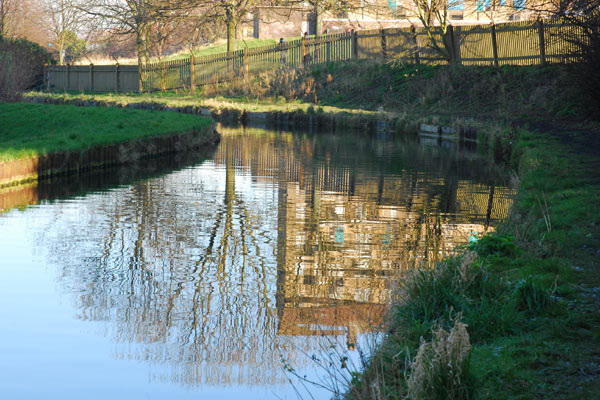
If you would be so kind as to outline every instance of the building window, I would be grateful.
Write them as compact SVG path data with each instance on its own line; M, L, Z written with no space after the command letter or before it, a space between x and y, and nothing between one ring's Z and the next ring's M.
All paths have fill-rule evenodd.
M513 0L513 7L516 9L521 10L525 9L526 4L526 0Z
M465 6L464 4L464 0L449 0L448 7L449 10L464 10Z
M343 243L344 241L344 231L343 227L337 227L335 231L335 241L338 243Z

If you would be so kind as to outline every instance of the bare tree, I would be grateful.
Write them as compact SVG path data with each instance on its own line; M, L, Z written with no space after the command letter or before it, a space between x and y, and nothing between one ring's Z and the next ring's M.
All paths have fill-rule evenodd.
M157 21L170 18L185 12L190 8L192 1L188 0L81 0L77 8L95 18L99 18L103 24L103 28L114 34L123 35L134 35L136 40L138 64L141 68L149 61L150 53L150 39L152 26ZM142 74L140 72L140 90L143 90L144 83Z
M24 38L45 46L48 42L50 36L47 29L48 23L47 18L40 3L41 0L0 0L0 37L19 38Z
M7 37L11 36L12 31L15 24L15 15L18 11L22 3L18 0L0 0L0 37Z
M205 21L222 21L226 28L227 52L230 53L236 50L237 31L240 24L244 21L247 16L256 6L269 3L269 2L262 0L192 0L196 7L203 12Z
M404 8L408 19L416 19L423 28L428 38L428 46L447 60L451 62L454 58L454 53L451 38L448 37L450 25L449 10L460 6L462 0L408 0ZM442 35L440 40L438 35Z
M85 15L78 6L76 0L43 0L43 4L50 21L50 29L53 35L59 59L59 64L63 64L65 60L65 51L69 41L75 34L75 37L83 24Z
M303 6L307 4L312 10L312 20L314 24L315 33L316 37L322 35L323 31L323 20L325 15L343 15L365 9L375 10L378 6L375 1L363 1L343 0L339 1L327 0L310 0L306 1L294 0L284 0L279 3L286 6L293 7Z
M193 56L193 51L199 47L208 43L213 42L218 38L218 32L222 25L220 21L210 18L200 11L196 10L193 14L182 20L179 26L179 41Z

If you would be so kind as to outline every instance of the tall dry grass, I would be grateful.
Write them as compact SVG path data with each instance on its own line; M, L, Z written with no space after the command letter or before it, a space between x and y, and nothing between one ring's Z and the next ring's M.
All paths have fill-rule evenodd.
M283 67L277 70L261 73L246 79L238 79L224 83L210 83L202 87L202 94L208 96L214 96L218 95L249 98L262 100L267 99L282 99L286 101L303 100L314 102L318 102L317 89L317 82L314 77L308 75L303 68Z
M473 397L469 373L469 358L471 347L466 325L458 319L449 332L440 327L434 330L432 340L428 342L422 341L416 356L409 366L409 376L407 380L408 398L415 400L452 399L468 399Z

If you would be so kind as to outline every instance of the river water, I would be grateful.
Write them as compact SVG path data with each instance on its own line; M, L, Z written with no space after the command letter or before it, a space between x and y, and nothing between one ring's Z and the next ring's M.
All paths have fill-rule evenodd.
M423 139L414 143L381 136L276 132L258 128L221 128L223 140L215 151L168 158L0 192L0 399L184 398L262 399L329 398L332 390L342 390L353 368L360 369L360 354L366 354L383 336L381 325L396 282L408 269L428 266L460 245L489 231L506 216L514 193L492 167L462 146ZM321 387L298 381L297 376L321 383Z

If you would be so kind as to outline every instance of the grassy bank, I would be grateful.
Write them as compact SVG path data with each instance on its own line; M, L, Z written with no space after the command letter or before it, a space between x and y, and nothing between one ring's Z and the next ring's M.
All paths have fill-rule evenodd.
M421 123L432 123L458 128L471 126L485 129L545 121L559 122L577 120L579 124L586 124L587 104L579 95L573 81L573 67L568 65L529 66L525 67L506 66L501 68L477 67L418 66L357 60L349 62L325 64L308 68L282 69L253 76L246 81L241 80L223 84L206 85L193 92L183 90L160 93L128 94L41 93L33 92L25 94L29 99L76 104L88 103L121 107L136 105L142 108L205 109L220 119L238 118L247 112L270 113L336 115L338 120L347 120L348 115L356 120L386 119L399 131L411 131Z
M308 112L312 109L325 113L373 114L377 111L357 108L348 108L333 106L321 106L307 101L297 100L287 101L286 99L268 98L264 99L217 95L212 96L184 91L171 92L143 93L144 94L132 93L117 94L109 93L98 93L92 94L88 93L62 92L53 93L43 92L29 92L24 95L25 99L38 98L44 98L50 100L63 100L69 102L99 102L104 105L123 107L133 104L153 104L165 107L196 107L214 110L231 110L257 112L293 112L297 111Z
M512 213L496 234L484 238L429 271L417 271L400 285L395 305L390 309L389 337L369 363L365 373L355 377L346 397L386 399L402 398L429 399L489 398L554 399L594 399L600 397L600 275L597 270L600 253L600 165L599 124L589 118L589 108L573 83L573 66L489 67L429 67L353 62L316 67L310 70L291 70L257 76L250 83L236 82L204 88L204 93L242 101L279 102L283 99L329 107L397 114L444 124L466 123L480 125L480 150L495 161L513 169L521 185Z
M135 102L155 102L171 106L198 106L232 108L263 112L278 110L307 110L311 107L320 108L325 112L384 112L414 114L434 114L440 118L452 119L457 117L507 119L571 118L585 113L585 103L574 88L570 66L560 65L521 67L508 66L497 69L488 67L468 67L424 66L385 64L364 60L321 65L310 68L282 69L253 76L248 81L240 80L223 84L206 85L193 92L181 90L161 93L103 94L59 93L42 95L53 97L74 98L127 104Z
M210 44L194 48L193 53L196 58L216 55L226 53L227 49L227 45L226 40L219 40ZM242 50L247 47L250 49L272 45L278 43L278 39L261 39L247 38L246 40L236 40L236 50ZM96 65L114 65L115 59L106 55L98 55L92 54L85 58L85 60L79 60L76 64L86 65L90 62ZM184 59L190 57L190 50L182 50L175 53L162 57L160 61L171 61ZM118 61L121 65L135 65L138 61L135 56L130 58L119 58ZM152 57L149 62L159 62L158 57Z
M600 328L598 259L600 254L600 158L587 140L578 143L578 137L522 130L514 153L519 155L519 192L510 217L494 234L483 238L455 257L440 263L434 270L417 272L400 285L396 302L390 313L390 335L370 363L367 371L350 390L348 398L421 398L434 399L461 398L510 399L597 399L600 394ZM466 324L468 341L448 335L458 322Z
M495 234L482 239L453 258L440 263L435 270L418 271L399 287L395 305L391 308L388 338L371 361L364 374L355 377L348 398L421 398L432 399L463 398L559 398L600 398L600 275L597 268L600 255L600 168L599 123L588 118L587 105L574 88L571 66L473 68L425 67L355 62L320 66L309 70L286 70L259 75L249 81L204 87L200 93L173 92L161 94L124 96L65 94L35 94L31 95L128 104L139 102L156 102L173 107L229 108L264 112L298 110L308 113L344 112L351 114L402 116L404 120L437 122L443 124L475 124L481 126L479 141L483 153L514 170L519 181L519 192L510 217Z
M301 101L327 106L351 109L379 110L408 113L429 113L441 116L464 116L483 118L508 118L512 120L520 118L559 117L576 115L584 111L585 105L573 85L573 67L567 65L531 66L526 67L504 66L500 68L482 67L415 66L390 63L379 63L367 60L357 60L349 62L324 64L310 68L283 69L254 76L249 82L239 81L216 85L208 85L203 88L203 95L218 95L236 99L245 99L265 101Z
M0 103L0 161L1 162L43 155L55 152L83 150L93 147L121 143L128 141L178 133L203 132L213 123L210 119L192 115L181 115L148 111L110 108L83 108L77 107L19 103Z

